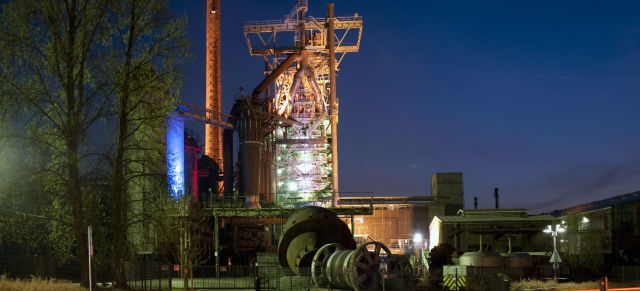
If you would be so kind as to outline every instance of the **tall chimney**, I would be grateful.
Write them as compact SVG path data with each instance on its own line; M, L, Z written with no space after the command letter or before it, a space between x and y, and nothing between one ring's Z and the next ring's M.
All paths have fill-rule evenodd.
M205 94L206 100L206 108L215 112L222 112L221 97L221 42L220 19L220 0L212 0L207 1L206 28L206 90ZM213 159L221 168L223 164L222 141L222 130L220 127L207 124L205 128L205 154ZM223 183L219 182L217 192L221 187Z
M499 209L499 199L498 188L495 188L494 190L495 204L495 208L498 209Z

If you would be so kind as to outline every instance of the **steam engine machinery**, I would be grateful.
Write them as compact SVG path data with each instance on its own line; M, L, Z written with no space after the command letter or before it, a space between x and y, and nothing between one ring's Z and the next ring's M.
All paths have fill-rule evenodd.
M412 267L407 256L392 255L391 251L384 244L377 242L368 242L357 247L347 226L329 209L313 206L308 206L300 209L291 215L283 229L284 233L281 237L278 246L279 260L281 267L290 268L296 275L304 275L305 270L310 270L311 276L315 285L322 288L334 288L352 290L414 290Z

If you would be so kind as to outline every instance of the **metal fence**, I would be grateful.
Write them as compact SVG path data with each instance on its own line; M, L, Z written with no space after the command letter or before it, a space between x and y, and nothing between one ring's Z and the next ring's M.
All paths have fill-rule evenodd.
M128 285L137 290L171 290L172 286L172 273L171 271L172 265L153 262L141 261L139 262L125 262L125 272Z
M311 275L310 269L300 269L300 275L294 274L290 269L277 266L222 266L218 267L210 266L203 266L193 269L193 279L190 275L184 276L185 270L178 265L161 262L137 261L125 263L125 272L128 285L134 290L155 291L165 291L185 288L201 290L222 289L237 289L299 291L310 291L315 288ZM22 259L23 264L17 259L10 261L5 258L0 258L0 268L5 275L12 277L28 277L32 276L62 278L70 280L76 283L80 282L80 270L76 264L60 266L52 262L48 263L28 264L29 260ZM95 269L96 283L100 286L111 286L114 275L113 266L108 266L100 270ZM388 285L387 291L393 286Z
M201 289L243 289L266 290L292 290L301 291L313 289L313 284L309 269L301 269L301 276L295 275L290 271L286 271L276 266L249 267L245 266L223 266L219 267L209 266L196 267L193 271L193 278L188 274L184 277L185 269L181 270L179 266L166 264L145 262L127 263L127 278L129 286L138 290L166 290L186 288Z
M613 268L613 272L615 276L615 278L622 282L639 282L640 280L640 266L636 265L631 265L633 266L617 266Z

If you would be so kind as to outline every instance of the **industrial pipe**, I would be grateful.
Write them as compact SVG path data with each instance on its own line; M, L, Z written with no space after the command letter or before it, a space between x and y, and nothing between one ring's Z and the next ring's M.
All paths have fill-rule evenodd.
M252 111L250 100L246 99L237 100L232 108L231 115L237 117L233 128L238 130L240 158L242 162L240 185L237 186L240 193L245 192L247 203L247 208L260 208L259 199L261 172L261 157L263 142L261 119ZM225 195L231 195L233 187L233 130L225 130L223 133L223 152L225 156L223 160L224 179Z
M313 72L309 67L306 61L303 61L300 68L298 70L294 75L293 83L289 92L289 97L293 98L297 92L303 75L307 77L307 80L311 86L316 99L315 102L320 104L321 98L320 91L315 78L315 74Z
M243 114L241 121L239 140L240 138L239 150L241 154L243 163L242 170L247 199L247 208L255 209L260 208L259 199L261 163L261 154L264 141L262 135L262 124L260 119L254 116L250 111L249 106L246 102L252 102L245 99Z
M233 124L234 129L229 129L225 128L223 131L223 178L224 196L233 196L233 171L234 165L233 148L233 133L237 128L237 124L232 123L230 118L228 122ZM232 116L239 117L241 114L240 106L239 102L235 102L231 110L230 115Z
M335 34L334 27L335 23L334 12L334 3L328 3L328 14L327 18L329 25L328 24L329 52L330 94L329 95L330 115L331 137L332 171L333 207L338 207L339 195L338 154L337 142L338 138L337 134L338 112L338 105L336 95L336 75L335 38Z
M259 94L263 92L272 82L276 80L278 76L285 72L294 62L298 61L302 58L302 54L291 54L274 70L255 88L252 94L252 98L254 99L258 98Z

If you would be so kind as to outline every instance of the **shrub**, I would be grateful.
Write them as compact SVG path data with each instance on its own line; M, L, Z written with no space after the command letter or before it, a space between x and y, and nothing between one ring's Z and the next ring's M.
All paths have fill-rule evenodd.
M525 279L519 281L511 282L510 287L510 291L522 291L528 289L550 289L556 287L558 283L554 281L544 281L529 279Z
M16 280L2 278L4 279L0 279L0 290L7 291L86 291L87 289L77 286L72 285L69 281L55 279L51 279L33 278L29 280L25 280L15 279Z
M559 283L552 280L545 280L545 281L529 279L524 280L516 281L511 283L510 287L510 291L521 291L529 289L552 290L577 290L594 289L598 289L600 281L583 282L579 283L573 282ZM609 282L609 287L625 287L638 286L638 282L630 283L625 283Z

